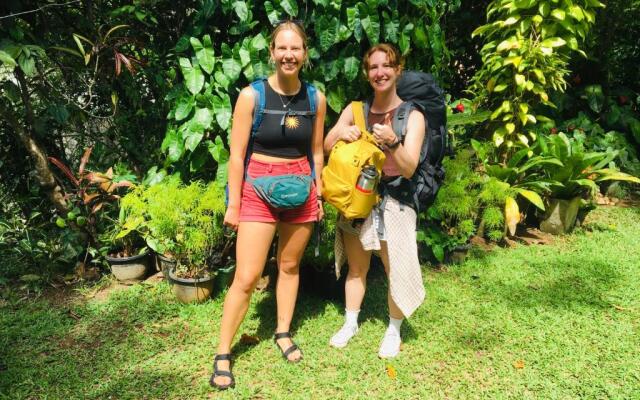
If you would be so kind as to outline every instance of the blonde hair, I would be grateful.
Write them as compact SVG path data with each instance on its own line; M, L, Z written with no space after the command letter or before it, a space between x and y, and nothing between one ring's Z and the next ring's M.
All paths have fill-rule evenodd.
M375 45L368 49L363 58L362 65L365 76L367 76L368 71L370 66L369 63L369 59L373 53L378 52L382 52L386 54L388 58L390 65L400 73L402 72L404 65L404 61L401 56L399 52L393 45L384 43L379 44Z
M295 22L287 20L277 25L273 31L271 35L270 42L270 49L273 50L275 49L275 40L277 36L281 31L285 30L289 30L293 31L301 37L303 42L303 47L306 54L307 50L307 42L308 38L302 26Z

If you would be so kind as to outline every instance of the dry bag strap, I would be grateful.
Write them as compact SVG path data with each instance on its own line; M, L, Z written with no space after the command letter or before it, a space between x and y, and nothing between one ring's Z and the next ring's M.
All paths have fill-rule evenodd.
M359 101L354 101L351 103L352 107L352 111L355 123L358 127L362 134L364 139L376 145L377 144L371 133L367 131L365 118L364 113L364 109L363 102Z
M360 101L352 101L352 110L355 124L357 125L361 132L367 132L366 126L363 103Z

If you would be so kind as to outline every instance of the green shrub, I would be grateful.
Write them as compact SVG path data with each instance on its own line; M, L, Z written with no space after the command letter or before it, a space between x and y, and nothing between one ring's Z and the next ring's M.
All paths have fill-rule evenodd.
M171 176L152 186L140 186L121 199L121 225L123 230L136 231L145 239L147 244L156 252L174 257L178 263L178 272L185 276L195 276L204 272L210 265L210 259L216 250L220 250L224 243L223 224L225 209L224 201L225 197L224 189L215 183L205 184L197 180L185 186L177 176Z

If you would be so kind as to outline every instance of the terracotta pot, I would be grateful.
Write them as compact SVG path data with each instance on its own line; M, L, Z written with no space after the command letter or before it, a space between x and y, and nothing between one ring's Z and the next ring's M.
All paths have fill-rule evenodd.
M175 268L171 268L168 274L173 293L180 302L185 303L203 302L209 298L213 292L215 273L201 278L180 278L175 275Z
M113 257L107 256L105 257L109 264L112 272L117 280L125 282L138 282L144 279L150 263L150 252L146 251L145 253L129 257Z

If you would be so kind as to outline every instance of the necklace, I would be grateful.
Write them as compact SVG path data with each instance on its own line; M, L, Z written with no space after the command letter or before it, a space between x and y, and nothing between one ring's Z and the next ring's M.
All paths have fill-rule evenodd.
M282 105L283 108L287 108L292 101L296 98L298 93L295 94L291 96L291 97L285 104L285 102L282 95L280 93L276 92L278 95L281 101ZM285 95L285 97L289 97L287 96Z

